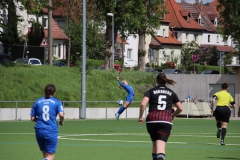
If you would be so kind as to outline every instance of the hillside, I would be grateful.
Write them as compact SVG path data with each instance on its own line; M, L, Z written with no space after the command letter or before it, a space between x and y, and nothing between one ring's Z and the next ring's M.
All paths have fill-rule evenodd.
M0 71L1 75L0 86L1 90L0 95L0 101L32 101L42 96L45 85L51 83L56 85L57 91L56 97L64 101L80 101L82 92L81 87L81 73L79 68L75 67L67 67L45 66L47 65L39 66L26 66L18 65L4 66L0 65ZM125 90L119 88L116 78L119 74L118 72L107 70L102 70L94 69L87 72L86 77L86 101L116 101L120 99L125 100L126 94ZM147 89L153 85L154 79L154 74L140 71L125 71L120 75L121 79L126 79L130 85L134 88L136 94L134 100L136 101L140 101L144 93Z

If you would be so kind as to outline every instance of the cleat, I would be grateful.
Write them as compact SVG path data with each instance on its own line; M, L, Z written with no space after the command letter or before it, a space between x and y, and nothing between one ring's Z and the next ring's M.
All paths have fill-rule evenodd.
M219 128L217 132L217 138L220 138L221 130L221 128Z
M221 140L221 145L225 145L224 140Z
M119 120L119 114L117 113L115 113L115 116L116 120Z

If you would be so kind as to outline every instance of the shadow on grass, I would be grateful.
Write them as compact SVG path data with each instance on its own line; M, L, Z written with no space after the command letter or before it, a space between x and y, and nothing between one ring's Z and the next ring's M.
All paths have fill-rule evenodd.
M240 158L236 158L226 157L206 157L209 159L218 159L231 160L240 160Z

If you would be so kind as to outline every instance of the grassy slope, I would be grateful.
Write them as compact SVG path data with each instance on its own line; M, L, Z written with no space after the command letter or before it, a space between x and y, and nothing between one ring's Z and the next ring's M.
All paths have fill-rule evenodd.
M57 91L56 97L57 97L63 101L81 101L81 82L82 84L80 69L76 67L67 68L69 67L43 66L4 66L0 65L0 74L1 72L0 86L1 90L0 95L0 101L31 101L43 95L43 90L46 84L51 83L55 84ZM86 100L89 101L93 100L106 101L116 101L119 99L125 99L126 93L124 90L120 90L117 83L116 78L119 74L118 72L109 71L105 70L92 70L87 72L86 79ZM153 85L154 78L154 74L140 71L126 71L121 74L121 79L126 79L129 83L135 90L135 101L140 101L144 93L147 89Z

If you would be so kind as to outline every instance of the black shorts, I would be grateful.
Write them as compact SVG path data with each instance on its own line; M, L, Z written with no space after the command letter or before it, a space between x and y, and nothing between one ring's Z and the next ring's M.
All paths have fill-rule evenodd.
M230 111L229 107L216 107L215 111L214 112L215 119L218 121L226 122L229 123L229 121L231 114L231 109Z
M147 129L148 132L150 136L152 141L161 140L167 142L168 138L170 135L172 127L172 125L168 123L146 123Z

